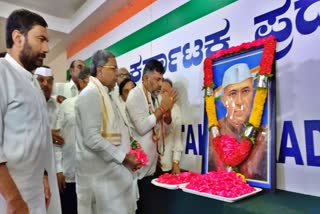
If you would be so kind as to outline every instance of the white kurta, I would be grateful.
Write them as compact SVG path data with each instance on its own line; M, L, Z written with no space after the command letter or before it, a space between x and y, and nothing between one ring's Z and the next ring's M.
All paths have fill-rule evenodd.
M57 123L57 119L60 107L60 104L56 101L54 97L50 97L50 98L47 102L47 108L49 116L49 120L50 128L52 129L56 129Z
M125 145L115 146L101 136L102 116L101 109L102 99L94 86L89 84L86 88L82 90L76 103L77 140L76 147L76 163L77 185L78 209L78 214L103 213L117 214L128 213L134 213L135 201L132 190L132 174L122 163L125 157L125 150L129 147ZM128 133L123 123L118 114L114 110L115 114L115 120L118 120L121 129L121 144L129 141ZM107 106L107 108L113 108L113 106Z
M57 123L57 119L60 108L60 104L56 101L54 97L50 97L50 98L47 102L47 108L49 117L49 121L50 129L56 129ZM57 205L57 201L58 199L60 205L60 201L59 192L56 192L54 193L55 197L52 197L51 202L52 203L49 207L48 210L48 214L55 214L57 209L60 209L60 207L55 207L59 205ZM55 146L52 141L52 137L51 139L51 143L52 143L55 151ZM55 163L56 165L56 161L54 161Z
M65 144L61 146L57 145L55 146L55 150L56 164L57 172L63 172L66 179L66 182L71 183L75 183L75 166L76 162L75 158L76 150L76 129L75 108L75 104L78 96L66 99L60 106L60 109L58 114L56 127L60 130L61 135L64 139Z
M79 93L77 87L73 81L72 82L72 78L70 81L66 83L62 83L58 82L54 84L52 95L57 95L64 96L65 98L69 98L77 96Z
M172 168L172 161L175 160L181 161L180 160L183 149L182 136L181 128L182 122L180 107L176 104L172 108L171 112L171 116L172 120L170 128L168 132L166 132L165 143L165 151L163 156L161 156L161 167L163 171L170 171ZM162 146L160 150L162 151Z
M51 135L45 101L44 97L38 87L37 79L33 78L32 74L19 65L8 53L4 59L0 59L0 154L0 162L6 162L9 172L17 186L31 213L36 214L42 214L46 212L43 184L44 169L48 171L49 177L50 187L54 197L56 197L55 193L58 192L57 182L54 168L53 151L51 141ZM0 208L1 212L6 213L6 203L0 193ZM61 213L59 200L53 203L58 206L55 213Z
M153 143L152 138L153 133L152 128L156 126L156 118L154 114L150 115L148 103L144 93L142 84L131 90L127 99L126 104L127 110L132 123L134 127L133 132L133 136L141 145L148 157L148 161L147 165L143 167L138 171L138 176L141 180L143 177L153 175L156 169L157 159L158 155L157 154L156 144ZM151 95L148 91L149 100L151 100Z
M113 99L115 102L120 113L120 115L129 131L130 135L132 135L132 131L134 128L134 127L129 117L128 113L126 109L126 104L118 93L115 92L117 91L113 91L112 95Z

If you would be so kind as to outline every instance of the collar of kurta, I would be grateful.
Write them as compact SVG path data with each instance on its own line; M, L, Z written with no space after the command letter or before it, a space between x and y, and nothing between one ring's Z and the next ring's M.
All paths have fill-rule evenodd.
M33 75L32 73L28 71L23 67L11 56L10 55L8 52L5 56L5 59L20 73L26 78L32 82L33 82Z
M76 85L72 79L70 79L69 84L68 82L69 86L70 89L74 88L78 89L76 87Z

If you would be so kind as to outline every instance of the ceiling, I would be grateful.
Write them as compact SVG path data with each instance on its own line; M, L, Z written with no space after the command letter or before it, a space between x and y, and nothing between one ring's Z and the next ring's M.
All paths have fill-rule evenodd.
M49 35L50 40L49 45L50 51L44 63L50 63L54 58L81 38L88 32L92 31L97 24L101 23L106 19L111 16L121 8L129 5L132 0L40 0L0 0L0 29L1 27L0 36L0 52L5 51L5 27L6 19L13 10L22 8L30 10L43 16L48 23Z

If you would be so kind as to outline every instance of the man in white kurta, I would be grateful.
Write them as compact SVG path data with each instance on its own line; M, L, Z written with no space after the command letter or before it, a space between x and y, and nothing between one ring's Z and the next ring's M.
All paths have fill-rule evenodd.
M75 174L76 162L76 140L77 138L75 112L75 106L78 96L75 97L67 98L60 106L59 112L58 112L56 128L59 129L61 134L64 139L64 144L60 146L56 145L55 149L55 153L57 173L61 198L62 212L66 214L77 214L77 203L76 188L75 184L76 180ZM88 68L82 68L79 75L78 86L79 91L86 87L89 80L90 72Z
M161 168L162 172L169 172L169 171L173 174L180 174L180 167L179 165L183 149L182 136L181 127L182 123L181 112L180 107L175 103L170 113L172 120L170 126L167 130L165 138L165 144L164 155L160 157ZM161 91L161 95L167 93L173 87L171 80L165 78L162 83Z
M148 103L143 90L143 86L144 85L140 84L133 89L132 89L130 93L126 102L127 110L129 114L131 120L134 126L133 132L133 136L138 142L142 147L142 148L148 157L148 161L147 165L141 168L138 172L139 179L142 179L143 177L153 175L156 169L157 161L158 156L156 146L152 141L152 128L156 126L157 122L157 119L155 115L148 112L149 108ZM151 94L148 92L149 99L151 100ZM157 109L157 106L153 107Z
M52 190L57 187L55 176L52 172L54 168L53 163L51 137L49 124L45 101L41 92L37 86L36 80L31 73L18 64L8 53L5 58L0 60L1 77L0 80L0 90L1 96L0 107L1 111L0 118L0 159L1 163L6 162L9 171L29 209L30 213L37 213L41 214L46 212L43 184L43 174L45 169L49 174L49 179ZM4 212L6 204L0 193L0 210ZM55 213L61 213L58 208Z
M92 58L91 74L96 77L90 77L90 82L86 88L82 90L76 103L76 117L78 134L77 135L76 160L78 210L79 214L101 213L120 214L124 213L129 214L134 213L135 207L135 199L132 190L133 185L132 175L129 170L138 169L141 163L135 160L134 155L126 154L130 147L129 136L128 131L120 117L115 104L112 100L109 91L113 89L116 81L116 72L117 66L115 58L112 53L101 50L95 53Z
M71 78L69 82L65 83L55 83L53 90L53 95L56 96L61 96L65 98L69 98L77 96L79 94L78 89L76 85L77 80L78 82L79 74L80 70L85 67L85 65L84 61L80 60L75 60L71 62L69 69L70 74Z
M60 109L60 105L56 100L55 98L51 96L52 92L53 83L54 79L52 69L48 67L44 66L37 68L34 73L37 78L38 81L43 93L44 97L46 101L47 109L49 117L49 123L52 135L54 136L52 140L54 139L57 141L54 143L58 143L64 142L62 137L60 135L59 130L55 130L57 126L57 122L58 114ZM55 207L50 206L48 210L48 214L55 214L57 208ZM55 144L54 145L54 150L56 150L59 145ZM55 200L59 200L59 197L52 199ZM58 193L55 194L58 196ZM52 143L54 142L53 140Z
M153 175L156 169L158 156L157 151L158 144L163 143L163 138L165 134L164 126L171 123L171 116L166 117L166 112L170 111L175 101L176 93L173 89L163 96L161 100L158 96L160 92L164 71L163 65L158 60L150 60L145 66L143 73L143 82L130 91L126 104L127 110L134 127L133 132L134 138L141 144L142 148L146 153L148 157L148 161L147 165L141 168L138 172L139 179L143 179L144 177ZM157 137L159 142L155 142L155 132L158 132ZM162 152L159 149L158 152Z
M163 172L165 172L172 171L170 172L174 174L178 174L180 173L180 169L179 165L183 148L182 138L181 127L181 114L180 107L176 104L172 107L171 113L172 121L171 126L169 130L166 134L165 141L165 149L164 154L161 158L161 168Z

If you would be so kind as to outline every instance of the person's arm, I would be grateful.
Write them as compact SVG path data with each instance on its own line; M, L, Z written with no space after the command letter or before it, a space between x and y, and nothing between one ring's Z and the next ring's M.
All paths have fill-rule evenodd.
M23 199L7 168L6 163L0 163L0 192L3 196L6 201L7 205L8 213L13 213L11 212L20 213L29 213L28 207L26 203Z
M101 97L94 91L88 91L85 95L81 96L77 99L76 106L76 116L77 124L80 128L81 133L83 138L83 142L89 149L93 151L103 159L108 162L114 161L120 164L124 161L126 154L117 147L112 144L101 136L102 113L101 112Z
M181 114L179 106L174 106L172 110L172 122L173 128L172 132L174 141L173 143L174 143L172 151L172 173L175 174L179 174L180 172L180 167L179 163L180 163L181 156L183 149L182 136L181 131L182 121Z

